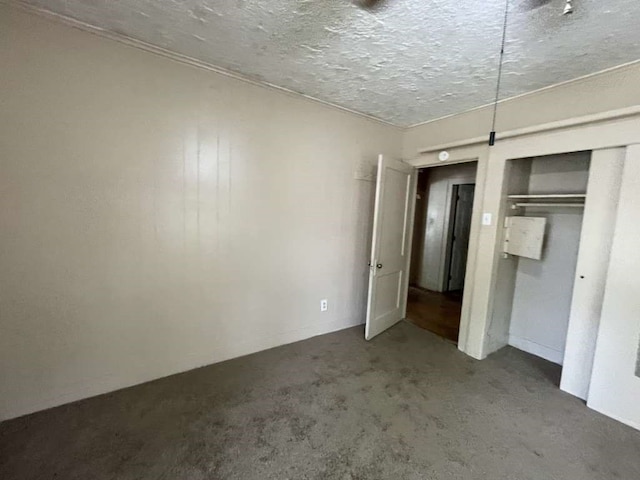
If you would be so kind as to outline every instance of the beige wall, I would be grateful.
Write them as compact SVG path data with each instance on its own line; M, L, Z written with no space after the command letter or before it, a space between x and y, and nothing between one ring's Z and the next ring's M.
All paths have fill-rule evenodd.
M363 322L373 183L353 179L361 163L375 163L377 154L400 155L401 131L329 107L202 70L8 8L0 6L0 226L0 420ZM329 312L319 313L319 300L329 299Z
M496 130L498 132L522 128L626 107L640 104L640 61L602 73L524 95L499 103ZM492 107L485 107L427 123L408 129L404 135L403 152L404 158L415 158L418 154L418 150L455 141L484 136L488 136L491 129Z

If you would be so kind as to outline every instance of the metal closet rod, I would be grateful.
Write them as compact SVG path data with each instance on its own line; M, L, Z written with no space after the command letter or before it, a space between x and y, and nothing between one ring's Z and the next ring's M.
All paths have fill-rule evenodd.
M583 208L585 204L583 203L532 203L526 202L528 203L516 203L512 205L512 209L523 207L549 207L562 208L564 207Z
M564 193L562 194L514 194L508 195L508 199L585 199L587 194L580 193L578 194L574 193L568 194Z

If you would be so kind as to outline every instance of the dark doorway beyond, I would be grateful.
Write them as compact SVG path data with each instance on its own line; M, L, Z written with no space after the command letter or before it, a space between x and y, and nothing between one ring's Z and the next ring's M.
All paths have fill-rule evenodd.
M413 286L409 288L407 311L407 319L412 323L421 328L428 330L457 344L458 340L461 314L462 300L463 294L462 290L443 292L435 292Z
M464 283L472 217L472 212L475 188L474 184L453 185L452 205L451 218L450 216L451 232L449 236L447 249L448 253L448 261L446 278L447 282L446 291L453 291L462 290Z

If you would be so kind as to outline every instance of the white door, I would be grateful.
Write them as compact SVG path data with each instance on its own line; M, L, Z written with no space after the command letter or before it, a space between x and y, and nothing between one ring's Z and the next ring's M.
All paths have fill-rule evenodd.
M640 237L639 207L640 203L640 144L628 146L623 173L607 278L598 333L592 374L587 403L589 407L634 427L640 430L640 251L638 244Z
M370 266L369 287L365 337L368 341L404 318L406 311L409 265L415 200L416 180L415 169L407 164L379 155L377 185L374 214L373 236Z

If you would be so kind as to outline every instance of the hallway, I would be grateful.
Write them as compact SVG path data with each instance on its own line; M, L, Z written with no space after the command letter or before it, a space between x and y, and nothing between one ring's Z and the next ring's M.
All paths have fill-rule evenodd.
M416 287L410 287L409 291L407 309L407 319L415 325L438 335L457 344L458 340L462 301L462 290L447 292L436 292Z

